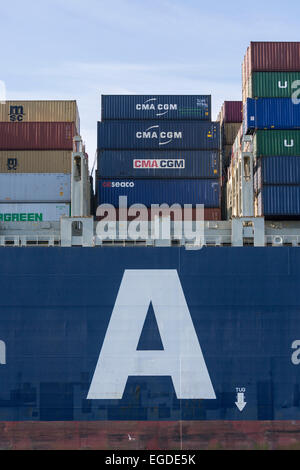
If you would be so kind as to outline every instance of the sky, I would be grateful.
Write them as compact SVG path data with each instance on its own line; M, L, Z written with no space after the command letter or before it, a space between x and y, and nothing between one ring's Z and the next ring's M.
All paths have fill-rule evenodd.
M6 84L6 99L77 99L81 122L81 132L89 156L90 168L93 167L97 143L96 131L100 113L101 94L212 94L212 118L216 119L223 100L241 100L241 66L246 49L251 41L299 41L300 2L294 0L282 1L270 0L245 2L237 1L163 0L2 0L0 4L0 80Z

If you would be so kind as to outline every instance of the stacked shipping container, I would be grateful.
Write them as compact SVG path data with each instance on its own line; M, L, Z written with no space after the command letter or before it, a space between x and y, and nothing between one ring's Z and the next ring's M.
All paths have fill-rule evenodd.
M221 196L222 214L222 218L226 218L226 195L227 173L229 164L230 164L232 152L232 147L236 137L241 127L243 118L242 113L242 101L225 101L222 106L216 121L220 122L221 140L221 172L222 176L221 181Z
M51 221L59 221L61 215L69 215L71 198L71 159L73 147L73 137L79 133L79 115L76 101L8 101L0 105L0 222Z
M149 208L153 204L204 204L206 208L205 215L207 219L220 219L220 159L219 155L220 139L219 123L211 122L211 96L112 95L103 95L102 100L102 121L98 123L98 165L96 191L97 204L111 203L118 208L119 196L127 196L129 205L136 203L144 204Z
M255 192L255 214L259 216L263 215L267 218L275 218L300 217L299 195L300 191L300 102L299 98L300 84L300 42L252 42L249 47L245 56L242 68L243 82L244 119L243 126L245 134L254 134L253 141L253 146L255 161L254 188Z

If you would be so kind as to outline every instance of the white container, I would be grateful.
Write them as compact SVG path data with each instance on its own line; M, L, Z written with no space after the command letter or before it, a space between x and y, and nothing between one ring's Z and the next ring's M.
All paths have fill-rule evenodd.
M61 216L69 216L70 212L70 204L44 203L18 204L19 203L10 204L0 203L0 230L2 224L8 225L12 223L35 222L34 223L59 221Z
M71 199L71 174L59 174L55 173L51 174L26 173L12 174L6 174L0 173L0 202L69 202Z

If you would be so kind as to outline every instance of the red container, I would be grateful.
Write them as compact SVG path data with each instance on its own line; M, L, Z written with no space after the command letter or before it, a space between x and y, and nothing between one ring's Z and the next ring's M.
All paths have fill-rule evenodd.
M219 114L218 119L220 121L221 125L224 123L241 123L243 120L243 108L242 101L225 101L222 106L221 111Z
M76 134L75 124L68 122L22 122L18 123L12 122L0 122L0 150L73 150L73 138Z
M214 220L216 221L221 220L221 209L219 208L204 208L204 220ZM116 221L120 220L124 220L124 217L122 217L121 213L119 217L119 209L116 209ZM177 220L179 220L180 212L178 214L173 212L171 212L171 219L172 221L176 217ZM196 220L196 209L192 208L192 216L190 220ZM147 215L149 222L151 219L151 209L147 209ZM126 221L126 217L129 222L135 219L136 217L127 215L125 218ZM99 221L107 217L107 213L106 216L97 216L96 214L96 220ZM182 215L182 210L181 213Z
M300 42L251 42L245 55L242 68L243 82L243 88L253 71L270 71L295 72L300 70Z

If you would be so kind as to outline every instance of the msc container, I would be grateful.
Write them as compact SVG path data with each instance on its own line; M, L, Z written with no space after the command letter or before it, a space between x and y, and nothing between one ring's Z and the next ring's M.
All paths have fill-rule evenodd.
M17 124L12 122L0 122L0 150L73 150L73 137L77 134L76 131L75 124L66 122L21 122Z
M178 120L191 119L211 121L211 95L101 95L101 120L126 120L130 119L139 120L151 120L155 119Z
M17 151L12 150L10 151L0 151L0 173L71 173L71 161L72 152L68 151L37 151L25 150Z
M67 101L61 100L51 101L47 100L43 101L38 100L36 101L19 100L17 101L7 101L3 103L0 102L0 122L12 122L16 123L23 122L73 122L76 126L77 132L80 133L80 125L78 108L76 101Z
M276 71L283 72L300 72L300 42L251 42L245 55L242 68L243 86L244 87L250 76L254 72L272 72Z
M241 125L241 121L240 123L224 123L221 128L222 140L222 144L225 145L232 145L238 133L239 129Z
M70 204L44 203L38 203L24 204L16 203L12 204L0 203L0 229L10 223L33 222L41 222L45 221L50 222L55 221L59 221L61 216L70 216Z
M184 179L137 179L115 180L103 178L97 180L97 200L98 204L108 203L117 208L119 205L119 196L127 196L127 202L128 206L136 203L143 204L148 208L153 204L160 204L165 203L170 205L177 203L181 205L186 204L204 204L205 206L215 208L220 207L220 184L218 180Z
M254 135L253 140L253 148L255 156L287 156L285 155L295 156L300 155L300 130L257 130Z
M296 91L300 89L300 71L298 72L253 72L246 83L245 87L243 89L243 101L245 102L247 98L291 98L294 93L296 99L299 99L299 92Z
M296 217L300 217L300 185L267 185L262 187L260 192L256 195L256 216L264 216L269 218Z
M121 178L128 177L137 178L141 177L176 178L217 178L220 174L220 153L216 151L135 151L131 150L127 151L111 151L107 150L98 152L98 168L99 176L104 177Z
M165 122L151 121L146 122L140 121L108 121L106 122L98 122L98 149L105 150L115 150L119 149L126 150L158 149L162 150L166 149L203 150L220 149L220 132L219 123L214 122L194 121L163 121Z
M61 174L49 174L18 173L14 174L0 174L0 202L69 202L71 199L71 175Z
M245 134L249 134L253 133L255 129L300 129L300 105L295 103L289 98L264 98L254 99L248 98L244 106L244 120L243 125Z
M225 101L223 104L217 120L221 122L221 124L224 123L241 123L243 119L243 108L242 101Z
M257 187L258 191L263 185L268 184L300 184L300 156L268 156L258 158L256 163Z

